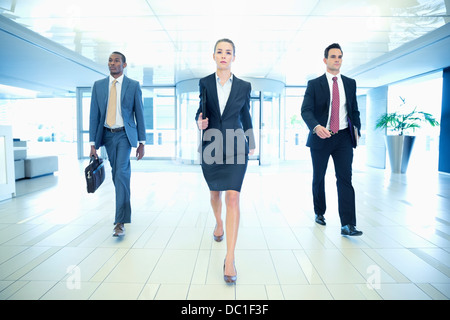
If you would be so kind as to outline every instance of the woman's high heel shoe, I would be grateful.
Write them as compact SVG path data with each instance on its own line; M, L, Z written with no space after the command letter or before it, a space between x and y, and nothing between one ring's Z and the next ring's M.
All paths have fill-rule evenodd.
M214 234L215 230L214 228L213 237L216 242L221 242L223 240L224 234L225 233L221 234L223 235L217 236Z
M236 275L232 276L226 275L224 273L224 281L228 284L235 284L237 279L237 278L237 272L233 261L233 266L236 273ZM224 266L223 268L225 273L225 259L224 261Z

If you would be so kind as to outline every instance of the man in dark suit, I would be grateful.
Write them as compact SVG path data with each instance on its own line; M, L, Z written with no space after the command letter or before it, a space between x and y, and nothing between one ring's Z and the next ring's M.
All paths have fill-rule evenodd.
M326 73L318 78L309 81L307 87L301 109L301 115L310 130L307 141L307 145L310 149L313 167L313 179L312 183L315 221L321 225L325 225L324 215L326 210L325 187L325 176L330 155L333 160L336 174L338 197L338 207L341 223L341 235L359 236L363 233L356 229L355 193L352 184L352 172L353 150L356 146L357 137L360 131L360 119L356 96L356 81L340 74L343 53L341 47L336 43L326 47L323 61L326 65Z
M112 170L112 178L115 186L116 208L113 236L123 236L125 232L124 223L131 223L130 186L131 171L130 160L131 148L137 146L136 156L139 161L144 155L144 148L146 137L143 111L142 94L139 82L128 78L122 72L127 65L125 56L119 52L113 52L109 58L108 66L110 71L110 76L104 79L95 82L92 91L90 111L90 126L89 133L91 145L90 156L97 158L97 151L101 146L105 146Z

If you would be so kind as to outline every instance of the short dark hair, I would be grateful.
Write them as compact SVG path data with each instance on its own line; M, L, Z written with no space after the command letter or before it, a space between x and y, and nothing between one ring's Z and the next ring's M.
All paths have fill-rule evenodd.
M120 52L116 51L115 51L110 54L115 54L120 55L122 59L122 63L126 63L126 59L125 55Z
M324 56L327 60L328 58L329 50L332 49L337 49L341 50L341 51L343 55L343 52L339 44L338 43L334 43L330 45L325 49L324 54Z
M233 55L235 55L235 46L232 40L225 38L221 39L219 39L216 43L214 47L214 53L215 53L217 46L220 42L226 42L231 44L233 49Z

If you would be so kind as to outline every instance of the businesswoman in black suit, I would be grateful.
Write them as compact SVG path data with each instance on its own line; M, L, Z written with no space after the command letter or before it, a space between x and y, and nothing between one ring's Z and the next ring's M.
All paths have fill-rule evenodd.
M222 205L222 192L225 191L227 252L224 263L224 280L228 283L235 283L237 276L234 260L234 251L237 239L240 215L239 201L241 188L248 164L248 155L253 154L255 147L250 111L250 102L251 84L238 78L231 73L231 66L235 59L235 45L230 39L221 39L216 42L213 57L217 67L216 72L200 80L199 84L200 94L200 106L196 114L197 125L200 130L204 130L201 149L202 153L202 168L203 174L210 190L210 201L216 220L216 225L213 235L215 241L222 241L224 233L224 225L221 217Z

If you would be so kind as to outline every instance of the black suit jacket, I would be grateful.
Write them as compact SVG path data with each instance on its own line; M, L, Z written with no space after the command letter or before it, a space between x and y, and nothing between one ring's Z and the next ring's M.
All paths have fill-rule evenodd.
M206 114L203 114L203 119L208 118L208 127L205 132L212 129L217 129L212 131L220 132L223 138L223 151L226 152L226 147L227 129L231 129L229 133L234 131L234 154L240 154L244 151L237 149L241 144L245 144L245 152L247 155L250 149L255 149L255 140L252 126L252 122L250 112L250 105L251 83L240 79L233 75L231 91L222 115L220 112L215 73L212 74L199 80L200 100L200 104L195 117L196 122L202 110L202 105L204 104ZM203 148L213 141L202 141ZM226 154L229 156L232 154Z
M325 73L323 75L315 79L308 81L307 87L301 109L301 115L310 130L307 141L307 146L313 148L321 148L324 142L324 139L322 139L315 134L313 134L313 130L318 124L326 127L328 119L330 107L330 90ZM358 109L356 94L356 80L341 75L342 80L344 87L346 99L346 103L350 132L352 133L353 143L353 147L356 147L356 142L354 138L354 133L353 126L357 128L358 135L360 135L360 130L361 126L360 119L360 113Z

